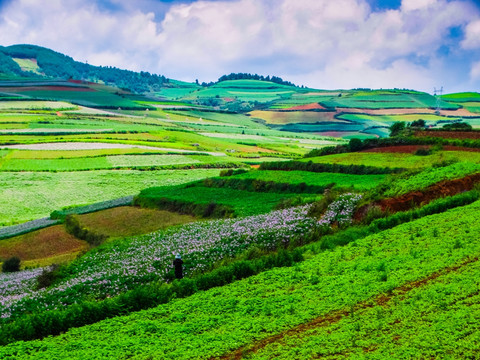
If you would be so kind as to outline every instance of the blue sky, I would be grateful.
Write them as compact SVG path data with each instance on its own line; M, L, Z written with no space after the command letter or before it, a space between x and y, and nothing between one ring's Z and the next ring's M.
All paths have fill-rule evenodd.
M168 77L188 81L213 81L225 73L242 72L276 75L299 84L325 89L364 87L379 88L410 88L432 92L434 87L444 86L447 91L480 91L480 1L468 0L204 0L167 1L149 0L0 0L0 45L27 43L44 46L95 65L107 65L162 74Z

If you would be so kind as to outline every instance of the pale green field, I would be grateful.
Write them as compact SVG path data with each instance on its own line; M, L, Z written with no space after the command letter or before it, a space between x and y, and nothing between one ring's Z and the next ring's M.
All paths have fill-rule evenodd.
M119 170L115 171L63 172L36 173L32 172L0 172L0 226L9 225L48 216L53 211L67 206L93 203L135 194L148 187L174 185L193 181L212 176L218 176L220 169L190 169L188 170L132 171Z

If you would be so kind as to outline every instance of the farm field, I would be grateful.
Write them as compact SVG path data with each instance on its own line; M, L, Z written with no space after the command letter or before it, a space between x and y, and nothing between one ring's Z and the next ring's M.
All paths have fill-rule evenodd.
M366 190L374 187L384 180L385 175L358 175L334 173L315 173L304 171L287 171L263 170L261 171L252 171L226 178L227 180L232 179L232 180L236 179L241 180L245 179L260 180L270 182L281 182L291 184L296 184L305 183L306 185L323 186L331 184L335 184L336 187L354 188L360 190Z
M319 163L329 163L349 165L384 166L391 167L398 167L410 169L421 169L432 165L438 163L453 161L460 161L476 163L480 163L480 153L465 151L439 151L429 155L423 156L405 153L371 152L359 152L339 154L330 155L319 157L300 159L299 161Z
M479 210L479 202L470 205L427 217L360 239L349 245L329 251L323 251L292 267L274 269L223 287L201 292L184 299L177 299L153 309L107 320L42 340L15 343L0 348L0 353L5 359L16 355L23 359L57 356L75 358L98 358L123 356L128 354L145 357L172 359L182 354L192 359L214 357L236 358L237 352L248 358L338 356L338 350L346 355L363 353L365 346L371 344L370 352L373 359L394 351L420 357L434 356L448 352L461 356L478 352L478 344L471 335L477 328L475 320L477 304L476 287L477 259L480 247L475 234L479 229L470 220ZM442 327L443 319L451 323L464 320L470 304L467 326ZM398 335L408 339L408 346L402 342L380 342L383 337L388 338ZM441 341L434 335L439 326L444 329ZM429 346L425 346L425 337L438 339ZM438 312L437 303L443 315L435 320L430 317ZM394 319L394 324L385 329L386 319ZM460 343L452 340L462 335L468 336ZM409 317L419 326L412 329ZM422 319L429 321L429 326L422 326ZM454 299L461 301L455 306L451 305ZM440 294L450 294L446 299ZM143 336L131 336L140 332ZM321 336L328 331L330 336Z
M109 67L94 67L46 49L28 45L0 47L1 68L12 73L0 73L0 331L0 359L86 359L305 359L476 358L480 350L479 274L480 144L476 128L480 128L480 93L468 92L434 96L428 93L404 89L310 89L275 77L232 73L210 83L188 83L145 72L138 73ZM172 259L181 254L183 278L179 279ZM463 131L444 131L445 124L456 126Z
M166 170L146 171L124 170L110 171L106 170L78 172L1 172L0 177L2 185L0 192L0 226L10 225L47 216L54 210L59 210L64 207L75 205L81 205L118 198L122 196L137 194L142 189L160 184L164 186L185 183L211 176L218 175L219 169L190 169L188 170Z
M241 216L247 216L265 213L270 211L283 200L296 196L296 194L258 193L247 191L225 188L191 187L180 186L174 187L155 187L142 190L137 197L139 203L153 204L159 199L164 198L202 204L208 204L213 202L231 207L236 215ZM308 194L306 196L314 199L319 196Z
M98 233L104 234L110 237L124 237L145 234L169 227L195 221L197 219L188 215L182 215L175 213L166 211L151 209L146 209L130 206L122 206L78 216L80 224Z
M17 256L22 259L22 263L24 267L43 267L48 266L54 263L58 264L71 261L82 252L87 251L89 246L86 242L78 239L67 233L62 225L57 225L38 230L0 241L0 259L7 259L13 256Z

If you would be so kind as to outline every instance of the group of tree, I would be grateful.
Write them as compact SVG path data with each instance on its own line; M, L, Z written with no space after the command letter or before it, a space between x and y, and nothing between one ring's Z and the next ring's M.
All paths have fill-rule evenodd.
M281 77L267 75L266 77L262 75L246 73L232 73L228 75L224 75L219 78L218 81L219 82L230 80L252 80L267 81L282 85L292 86L297 87L297 85L296 85L291 82L283 80Z
M0 72L5 74L32 77L43 77L32 72L24 72L20 67L12 58L31 59L36 59L39 68L44 77L81 80L97 82L99 81L138 93L142 93L159 90L164 84L170 81L163 75L152 74L148 72L136 72L128 70L124 70L109 66L94 66L89 64L76 61L70 57L45 48L32 45L14 45L7 47L0 47Z

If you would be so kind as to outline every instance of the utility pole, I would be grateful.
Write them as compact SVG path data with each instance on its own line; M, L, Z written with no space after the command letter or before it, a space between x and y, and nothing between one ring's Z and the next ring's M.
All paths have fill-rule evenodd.
M440 115L441 105L441 97L443 93L443 85L440 89L434 88L434 95L436 99L436 109L435 113L436 115Z

